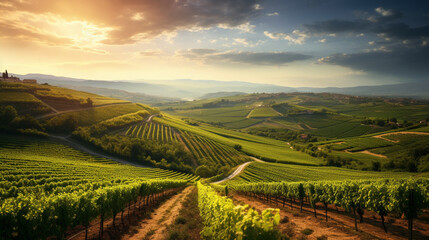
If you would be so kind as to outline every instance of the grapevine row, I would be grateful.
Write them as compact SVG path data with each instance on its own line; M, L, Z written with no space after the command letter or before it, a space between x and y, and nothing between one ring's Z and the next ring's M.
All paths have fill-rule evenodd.
M6 199L0 203L0 235L6 239L45 239L52 236L63 238L67 229L71 227L82 225L87 230L91 221L100 216L100 236L103 237L103 223L106 218L112 217L113 221L113 226L115 229L115 221L117 214L124 211L126 207L132 204L139 206L144 203L148 204L156 197L168 190L177 188L186 185L188 181L170 180L137 181L124 185L115 186L92 190L75 191L75 192L56 195L20 195L15 198L10 198Z
M268 239L278 239L279 234L276 229L276 227L279 223L280 219L279 210L270 208L265 210L260 214L254 209L247 209L247 206L235 206L230 198L219 196L213 188L209 186L205 186L199 182L197 183L198 191L198 204L204 227L201 234L204 239Z
M171 127L156 123L152 122L131 126L129 127L125 134L125 135L135 137L154 140L162 142L177 142L177 139Z
M404 214L409 221L410 240L412 237L413 218L417 217L423 210L429 208L429 179L419 179L415 180L405 179L400 180L385 179L373 181L354 181L312 182L296 183L284 182L262 183L238 184L232 184L231 187L241 193L256 196L261 196L269 201L273 199L285 203L289 197L291 203L298 199L302 212L302 206L305 199L312 207L316 217L316 203L324 203L326 222L328 219L328 204L342 207L348 211L352 211L355 219L355 227L357 231L357 213L361 220L365 209L378 213L381 217L384 230L387 231L384 222L384 217L389 213Z

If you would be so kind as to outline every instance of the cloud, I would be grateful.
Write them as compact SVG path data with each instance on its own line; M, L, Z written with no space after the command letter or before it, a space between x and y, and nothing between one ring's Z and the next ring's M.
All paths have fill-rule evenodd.
M43 43L49 45L64 45L71 44L72 40L68 38L59 37L52 34L40 32L22 25L18 24L0 22L0 38L6 37L17 39L17 38L21 39L25 39L29 41Z
M384 26L380 26L374 29L374 32L385 38L392 38L402 40L418 39L425 38L429 37L429 25L425 25L420 27L417 27L413 28L408 25L404 23L392 23Z
M283 39L298 44L303 44L307 38L315 37L334 36L349 34L349 36L363 37L367 34L373 34L384 39L385 41L398 40L400 41L418 39L425 41L429 36L429 25L425 25L417 27L413 27L401 22L391 22L402 17L402 13L396 10L390 9L386 9L382 7L374 8L376 15L365 18L361 18L354 20L348 20L334 19L322 21L318 21L310 24L303 24L300 29L293 30L292 33L275 33L263 32L266 36L272 39Z
M255 16L259 15L261 7L258 0L195 0L191 1L187 0L149 0L145 1L131 0L93 0L89 1L85 0L76 0L72 1L64 0L36 0L32 1L10 0L4 0L2 5L0 5L0 10L9 11L19 11L29 13L35 15L57 15L69 21L81 21L90 23L102 28L110 28L106 39L101 42L108 44L122 44L133 43L143 39L152 38L165 33L189 29L204 29L221 26L225 28L237 28L245 26L249 27L249 23ZM43 29L43 25L39 25L38 28Z
M242 38L235 38L233 43L231 44L234 45L241 45L247 47L255 47L261 44L262 42L263 44L263 41L259 41L255 42L249 41L248 39Z
M384 9L383 7L379 7L375 9L375 12L379 15L369 17L368 20L372 22L385 22L401 18L402 17L402 13L398 11L391 9Z
M327 41L327 39L323 38L325 39L321 39L317 41L321 43L326 43Z
M342 20L334 19L335 20L330 20L317 22L312 24L304 24L303 26L304 32L310 35L321 36L325 35L342 33L353 32L361 32L369 28L370 24L366 21L361 20L357 21Z
M264 31L264 35L271 39L276 40L286 40L294 44L302 44L306 41L304 40L310 36L298 30L295 30L291 33L293 34L279 33L277 32L273 33L266 31Z
M146 49L148 50L141 51L139 54L142 56L143 56L147 57L160 55L164 52L160 49Z
M312 58L312 56L298 53L288 52L259 52L237 51L221 51L213 49L189 49L176 52L176 55L189 59L202 61L206 63L235 63L240 64L261 65L278 66L293 62L306 60Z
M270 16L279 16L279 13L278 12L274 12L272 13L268 13L265 15Z
M429 46L416 46L410 47L402 45L397 45L389 48L382 46L365 52L349 54L335 54L318 60L319 63L334 65L337 65L353 69L377 74L390 76L396 78L400 78L404 80L411 79L424 80L428 81L427 77L429 74L429 57Z

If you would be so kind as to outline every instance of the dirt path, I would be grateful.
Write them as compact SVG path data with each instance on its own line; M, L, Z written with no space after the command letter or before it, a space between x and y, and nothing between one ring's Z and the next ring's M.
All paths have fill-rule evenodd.
M317 220L314 216L313 210L309 205L304 205L302 214L299 210L297 203L293 203L293 209L290 208L289 201L283 208L281 203L269 203L252 197L248 197L234 193L232 198L238 202L243 203L255 208L260 211L269 207L279 208L281 219L287 216L289 220L289 224L280 224L281 231L291 231L287 228L293 228L298 233L304 229L308 228L314 231L307 239L316 239L321 236L325 236L329 239L375 239L398 240L408 240L407 220L403 219L395 219L386 217L386 225L389 233L384 232L381 226L381 221L379 216L373 212L365 211L363 223L358 223L358 233L354 229L354 220L353 216L342 209L338 212L333 209L329 205L328 218L328 222L325 221L325 208L319 205L317 209ZM415 220L414 235L415 239L428 239L429 235L429 230L425 221Z
M182 203L191 192L195 186L189 186L180 193L172 197L165 202L151 214L151 218L143 220L138 228L137 233L130 235L126 235L121 238L124 240L142 239L155 240L164 240L166 237L166 230L167 226L171 225L176 218L179 214L179 212L182 207Z
M126 160L115 157L102 153L100 153L93 151L68 137L64 136L49 135L50 137L51 138L61 143L71 147L77 150L96 156L101 157L112 160L119 163L130 165L137 167L140 167L149 168L151 167L147 166L127 161Z
M396 143L400 142L397 140L393 140L385 138L383 137L386 136L391 135L406 134L423 135L429 135L429 133L425 132L415 132L405 131L401 131L399 132L395 132L387 133L379 135L373 136L374 138L378 138L391 142Z
M261 162L264 163L264 161L255 157L249 156L247 156L257 162Z
M387 156L381 154L377 154L369 151L367 150L362 151L358 152L361 153L366 154L382 158L387 158Z
M148 123L152 121L153 117L159 116L159 114L154 114L156 115L150 115L148 119L145 121Z
M223 182L231 179L235 177L242 172L245 168L245 167L251 163L252 163L251 161L249 162L244 163L237 167L237 168L232 174L225 178L221 180L214 182L212 183L215 184L221 183Z

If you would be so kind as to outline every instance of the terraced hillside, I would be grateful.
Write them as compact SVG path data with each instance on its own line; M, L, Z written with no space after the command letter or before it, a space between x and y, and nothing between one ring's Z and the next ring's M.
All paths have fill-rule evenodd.
M152 121L130 126L125 133L127 136L158 141L159 142L166 143L173 142L182 144L188 152L189 151L194 159L197 166L202 165L207 165L214 168L219 167L225 167L230 168L242 163L248 159L247 157L232 147L219 143L208 138L191 132L171 127L171 126Z
M328 154L330 159L340 158L341 159L350 159L353 161L357 161L359 165L355 168L363 168L377 170L381 170L404 169L410 171L419 171L421 172L429 170L429 150L428 152L429 133L425 132L425 128L418 128L413 130L397 130L383 133L366 135L351 138L339 139L335 141L322 142L314 144L317 148L313 148L314 152L324 152Z
M54 113L74 109L78 109L115 104L130 103L127 101L106 97L94 94L48 85L28 84L0 82L0 106L10 105L16 108L19 114L30 114L34 116L38 116L50 113Z
M269 161L276 161L284 163L290 163L312 165L317 165L322 163L322 161L300 152L292 150L289 145L284 142L264 137L256 136L241 132L234 131L226 129L214 127L204 124L198 126L194 126L174 117L164 114L162 118L158 117L154 118L154 121L167 125L180 130L181 131L186 131L197 135L231 147L239 146L244 153Z

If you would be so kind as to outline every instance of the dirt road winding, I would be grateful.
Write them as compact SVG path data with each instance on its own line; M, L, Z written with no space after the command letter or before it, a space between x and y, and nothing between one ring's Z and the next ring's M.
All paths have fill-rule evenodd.
M151 217L142 221L135 234L126 235L122 237L123 240L136 239L161 240L166 239L167 230L167 226L171 225L179 214L179 212L182 207L183 202L190 193L195 186L189 186L180 193L172 197L165 202L151 214Z
M248 162L242 164L237 167L237 168L232 174L225 178L221 180L214 182L212 183L214 184L218 184L231 179L235 177L242 172L245 168L245 167L251 163L253 162L250 162L252 161Z

